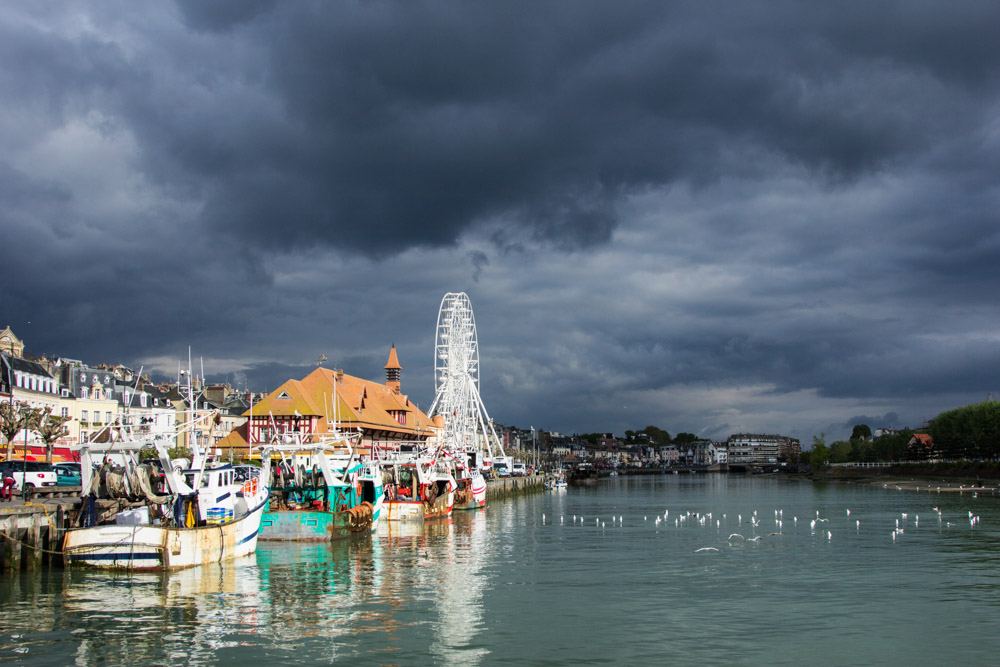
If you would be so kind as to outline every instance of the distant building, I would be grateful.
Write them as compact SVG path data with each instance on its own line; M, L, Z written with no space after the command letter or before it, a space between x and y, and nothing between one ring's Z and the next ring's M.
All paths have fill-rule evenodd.
M926 433L914 433L908 443L907 448L912 458L929 458L933 455L934 449L934 442L932 436Z
M793 460L798 457L801 451L800 444L797 439L780 435L743 433L731 435L727 441L728 461L729 465L775 465L781 462Z

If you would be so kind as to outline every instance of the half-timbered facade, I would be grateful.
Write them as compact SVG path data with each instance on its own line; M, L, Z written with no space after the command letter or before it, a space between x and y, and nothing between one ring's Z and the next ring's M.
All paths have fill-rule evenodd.
M372 446L393 448L403 443L426 442L437 435L438 426L401 391L401 368L393 345L386 366L386 382L379 382L348 375L342 371L319 367L301 379L290 379L269 394L254 402L244 414L247 418L247 424L234 430L217 445L221 447L241 448L247 451L254 446L266 443L283 434L297 434L304 440L313 440L338 429L342 432L360 433L362 453L370 453Z

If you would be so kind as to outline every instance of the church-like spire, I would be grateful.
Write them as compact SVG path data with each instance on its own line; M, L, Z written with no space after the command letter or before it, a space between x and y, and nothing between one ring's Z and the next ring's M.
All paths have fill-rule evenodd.
M390 349L388 359L385 366L386 374L386 386L396 393L400 393L401 383L401 372L402 368L399 362L395 345L393 344Z

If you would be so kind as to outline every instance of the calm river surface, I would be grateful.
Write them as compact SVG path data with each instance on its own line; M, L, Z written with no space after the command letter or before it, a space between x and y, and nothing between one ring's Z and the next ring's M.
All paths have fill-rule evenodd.
M255 558L167 575L114 575L74 570L0 578L0 661L30 664L184 664L188 665L399 664L697 664L999 664L1000 648L1000 504L996 499L730 475L613 478L592 489L572 489L497 502L485 509L417 530L385 530L371 537L331 545L260 545ZM726 541L730 533L763 537L759 542ZM897 518L906 531L891 540ZM826 521L809 528L818 511ZM692 516L676 527L675 519L690 512ZM970 527L969 510L982 519ZM759 527L750 525L756 509Z

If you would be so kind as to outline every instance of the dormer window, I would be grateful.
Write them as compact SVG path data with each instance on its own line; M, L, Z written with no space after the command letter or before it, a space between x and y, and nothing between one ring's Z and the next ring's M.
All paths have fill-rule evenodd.
M290 398L287 392L283 391L276 397L279 399L290 399Z

